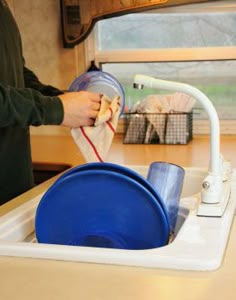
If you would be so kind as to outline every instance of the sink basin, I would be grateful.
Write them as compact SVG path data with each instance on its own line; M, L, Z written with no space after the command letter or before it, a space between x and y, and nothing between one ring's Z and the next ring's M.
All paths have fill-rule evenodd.
M223 183L231 185L231 192L228 204L222 217L202 217L197 216L197 210L199 202L201 186L203 180L206 176L208 170L197 168L185 168L186 174L183 188L175 231L175 235L168 245L158 248L143 250L127 250L87 247L43 244L38 244L35 238L34 231L34 220L36 207L42 196L42 194L32 199L6 214L0 217L0 255L9 256L29 257L33 258L101 263L110 264L172 269L193 270L199 270L204 271L217 269L221 264L229 235L231 225L233 221L236 202L236 173L234 171L230 182ZM148 166L127 166L146 177Z

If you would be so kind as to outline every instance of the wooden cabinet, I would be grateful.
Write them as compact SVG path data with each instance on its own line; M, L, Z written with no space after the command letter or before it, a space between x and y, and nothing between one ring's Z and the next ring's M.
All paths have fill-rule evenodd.
M61 14L63 34L64 47L73 47L77 44L84 40L92 29L96 21L106 18L112 17L125 14L132 12L144 11L148 9L159 8L185 4L205 2L212 2L205 0L111 0L60 0L61 6Z

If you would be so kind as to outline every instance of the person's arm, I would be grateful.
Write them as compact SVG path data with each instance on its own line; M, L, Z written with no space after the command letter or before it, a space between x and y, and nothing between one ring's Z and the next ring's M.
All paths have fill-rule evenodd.
M15 88L8 86L6 87L0 84L0 127L15 126L26 127L32 125L36 126L43 125L61 125L74 128L82 126L89 126L94 124L94 121L100 108L100 97L101 95L85 91L65 93L59 96L44 96L36 90L27 88Z
M39 92L33 89L25 88L15 88L8 86L6 87L0 84L0 127L15 126L26 127L31 125L38 126L43 124L48 125L52 124L57 125L62 123L64 117L64 113L63 106L61 100L57 97L44 96Z
M38 78L31 70L24 66L24 75L25 87L27 88L31 88L38 91L42 94L46 96L56 96L62 94L64 92L50 85L46 85L40 82Z

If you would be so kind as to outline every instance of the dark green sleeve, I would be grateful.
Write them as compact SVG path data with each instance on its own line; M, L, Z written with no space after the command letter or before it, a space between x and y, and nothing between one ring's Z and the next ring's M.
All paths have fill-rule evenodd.
M8 86L7 87L0 84L0 127L12 126L16 126L25 127L32 125L36 126L43 125L58 125L62 123L63 118L64 114L63 107L61 100L56 96L44 96L39 92L35 90L27 88L15 88Z
M30 70L24 66L24 77L25 87L34 89L38 91L44 95L49 96L56 96L64 93L60 90L50 85L46 85L40 82L37 76Z

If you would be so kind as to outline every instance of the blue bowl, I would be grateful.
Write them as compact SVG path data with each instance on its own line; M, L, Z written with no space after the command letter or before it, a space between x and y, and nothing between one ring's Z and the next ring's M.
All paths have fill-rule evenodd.
M35 231L38 242L45 243L96 247L126 249L148 249L160 247L167 244L169 236L169 224L163 209L155 198L148 190L135 180L122 174L106 170L89 170L69 175L59 181L46 192L40 202L36 211L35 224Z
M75 79L72 83L69 88L69 91L78 91L85 90L96 93L103 94L107 95L108 97L112 98L117 95L121 96L120 97L121 113L123 112L125 104L125 96L124 91L122 86L115 77L114 77L110 74L106 72L100 71L91 71L83 74Z
M59 177L55 183L74 173L80 172L88 170L106 170L116 172L120 174L122 174L135 180L148 190L156 199L159 203L163 210L164 215L165 214L168 221L169 223L169 218L165 204L158 192L153 186L150 182L136 172L132 170L131 169L117 164L105 162L94 162L92 163L88 163L81 165L75 167L67 171Z

